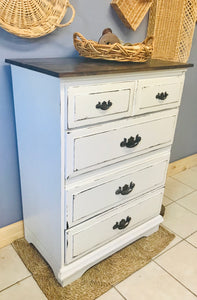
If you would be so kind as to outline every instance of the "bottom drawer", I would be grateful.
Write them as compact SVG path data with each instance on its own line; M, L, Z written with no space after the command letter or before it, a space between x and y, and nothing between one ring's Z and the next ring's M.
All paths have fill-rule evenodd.
M135 200L110 211L83 223L67 231L65 237L67 241L66 259L66 263L68 263L76 258L85 254L119 236L127 232L137 226L145 222L158 215L159 215L163 196L163 188L158 191L152 192L146 195Z

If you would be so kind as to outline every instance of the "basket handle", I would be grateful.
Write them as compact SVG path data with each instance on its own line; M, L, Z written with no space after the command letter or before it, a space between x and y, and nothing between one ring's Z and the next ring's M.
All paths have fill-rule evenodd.
M146 38L143 42L143 44L147 45L153 43L154 39L154 36L148 36L150 37L146 37Z
M57 24L56 27L63 28L61 27L65 27L69 25L73 22L75 15L75 10L73 6L68 2L67 8L68 7L70 7L72 11L72 15L70 19L67 23L63 24Z
M87 41L84 37L83 35L78 32L75 32L73 35L73 39L77 41L81 41L80 40L84 42Z

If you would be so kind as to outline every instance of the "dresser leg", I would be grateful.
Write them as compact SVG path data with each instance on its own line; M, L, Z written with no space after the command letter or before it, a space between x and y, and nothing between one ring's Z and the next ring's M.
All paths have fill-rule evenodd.
M164 207L163 203L160 211L160 215L163 216L164 216L165 212L165 205Z

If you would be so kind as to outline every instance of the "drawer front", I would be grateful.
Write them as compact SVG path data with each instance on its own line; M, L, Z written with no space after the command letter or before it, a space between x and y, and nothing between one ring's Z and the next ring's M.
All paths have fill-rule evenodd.
M120 171L101 180L96 180L96 185L90 184L80 189L73 190L67 192L67 199L71 208L70 213L72 219L69 218L69 227L85 220L96 214L98 214L105 210L121 204L148 191L164 186L166 173L168 165L168 155L160 158L160 161L156 160L151 160L147 163L142 164L136 167L134 166Z
M133 109L133 115L136 115L154 111L166 109L179 106L181 98L184 81L184 75L180 75L182 76L166 77L149 79L139 80L138 83L137 93Z
M68 127L72 128L85 125L98 123L121 118L131 116L132 104L134 89L134 82L127 82L125 83L117 83L101 84L89 86L70 87L68 90Z
M67 177L74 172L79 174L79 171L84 172L98 168L100 163L105 165L115 162L120 161L127 158L144 153L155 148L160 148L168 144L168 145L172 143L176 121L176 115L141 123L139 124L121 127L103 132L96 132L93 130L84 130L82 136L74 136L72 131L68 135L70 147L67 153L67 166L66 164L67 172ZM120 124L126 124L124 122Z
M158 191L142 197L135 202L136 203L132 202L112 210L98 217L92 219L67 231L67 236L69 251L71 258L67 257L67 262L79 256L83 255L104 244L108 242L129 231L135 227L145 222L158 215L159 215L162 201L163 193L163 189Z

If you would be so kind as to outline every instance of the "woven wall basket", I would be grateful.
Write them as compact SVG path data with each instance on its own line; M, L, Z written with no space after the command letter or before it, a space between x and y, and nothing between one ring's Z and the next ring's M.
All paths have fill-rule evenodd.
M153 0L112 0L111 5L114 9L119 17L126 27L133 29L135 31L138 27L144 18L146 14L151 6L153 2Z
M18 36L26 38L35 38L43 36L52 32L58 27L63 27L67 26L71 24L73 20L75 15L75 11L73 7L69 2L69 0L0 0L0 26L7 31ZM65 24L60 24L69 6L72 10L72 16L70 20Z
M153 6L151 7L149 16L148 35L154 35L154 48L152 58L175 61L183 62L187 62L190 53L195 25L196 20L197 0L154 0Z

